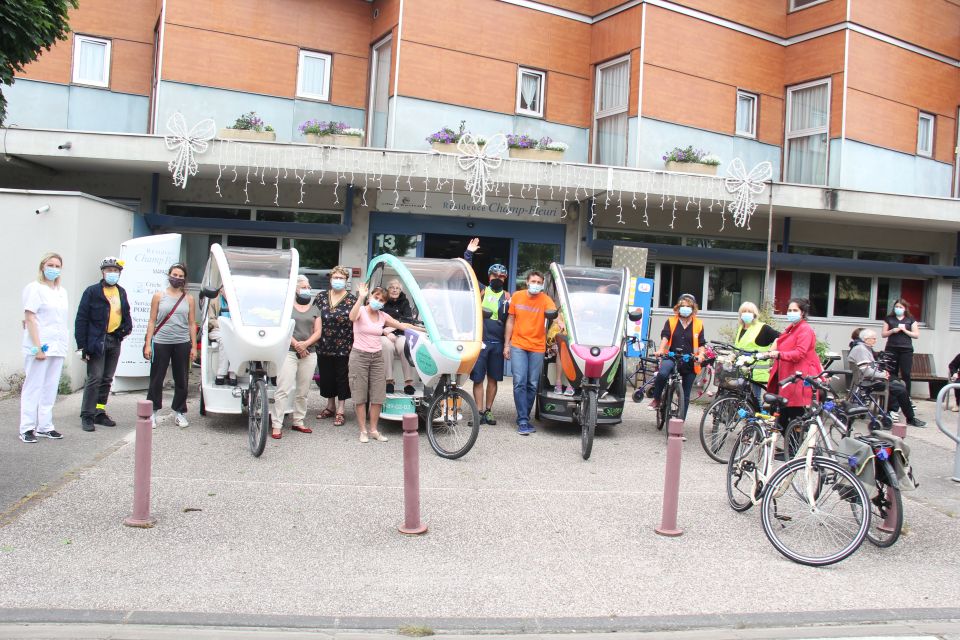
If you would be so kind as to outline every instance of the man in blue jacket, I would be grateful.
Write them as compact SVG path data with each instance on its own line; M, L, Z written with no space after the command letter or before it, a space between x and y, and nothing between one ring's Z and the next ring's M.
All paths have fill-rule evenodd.
M113 428L117 424L106 414L105 409L121 350L121 342L132 331L132 321L126 291L117 284L124 264L112 255L101 262L100 267L103 277L101 281L87 288L82 295L75 322L75 339L87 366L87 376L81 408L81 426L84 431L94 432L96 424Z
M492 407L497 393L498 387L504 376L504 331L509 309L510 295L506 288L508 271L503 264L492 264L488 270L488 287L481 286L481 303L483 314L483 347L469 378L474 382L473 389L474 398L481 413L481 424L496 425L496 420L492 413ZM472 264L473 255L479 247L479 238L475 238L470 241L463 259Z

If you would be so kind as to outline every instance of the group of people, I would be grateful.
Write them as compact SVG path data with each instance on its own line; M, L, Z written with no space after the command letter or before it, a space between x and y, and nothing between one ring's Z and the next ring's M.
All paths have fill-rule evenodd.
M61 282L63 259L58 253L48 253L41 258L36 279L25 286L21 297L24 314L22 343L25 376L21 396L20 439L26 443L36 443L38 437L62 439L63 435L53 427L53 412L65 359L69 352L69 307L67 293ZM87 432L95 431L97 426L113 427L117 424L105 411L120 355L122 341L132 332L133 326L127 293L119 283L124 262L110 255L100 262L101 279L84 290L74 318L74 336L78 353L86 364L87 372L80 412L81 429ZM156 425L156 413L162 406L163 381L171 365L175 388L172 406L178 426L189 426L186 416L187 378L188 368L195 355L196 329L194 299L185 291L187 267L177 262L166 271L169 286L153 295L142 355L151 362L148 398L153 404L153 421Z

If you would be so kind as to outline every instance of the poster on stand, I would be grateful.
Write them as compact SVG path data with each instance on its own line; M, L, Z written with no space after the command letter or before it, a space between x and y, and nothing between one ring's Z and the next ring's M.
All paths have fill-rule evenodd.
M633 295L628 298L628 310L631 312L642 311L642 320L627 323L627 336L637 336L638 342L628 342L626 356L634 358L646 356L646 341L649 336L654 281L651 279L630 277L633 290Z
M154 293L167 287L167 269L180 260L181 234L164 234L131 239L121 245L120 259L125 261L119 284L126 290L131 310L133 325L132 333L123 341L113 387L114 391L128 391L148 388L150 364L143 356L143 349L150 309L151 299Z

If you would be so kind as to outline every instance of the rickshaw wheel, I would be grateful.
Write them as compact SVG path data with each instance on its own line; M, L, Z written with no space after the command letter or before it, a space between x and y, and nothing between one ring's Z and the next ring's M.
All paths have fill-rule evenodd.
M268 408L268 400L266 384L266 380L260 377L252 384L248 396L249 405L248 412L248 435L250 450L254 457L259 457L264 451L267 431L270 427L270 418Z
M585 389L580 404L580 413L579 420L581 427L581 453L584 460L588 460L591 454L597 419L597 389L593 388L589 389Z
M439 456L449 459L456 459L466 454L475 443L479 433L480 417L478 409L472 396L462 389L447 387L446 389L435 394L429 405L425 418L426 432L430 445Z

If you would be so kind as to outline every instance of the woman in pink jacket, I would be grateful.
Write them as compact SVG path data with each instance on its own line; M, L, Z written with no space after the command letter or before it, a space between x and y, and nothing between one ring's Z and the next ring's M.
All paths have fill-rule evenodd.
M785 427L793 418L800 416L804 410L812 401L813 389L799 382L780 388L780 381L798 372L808 376L818 375L823 369L815 348L816 338L814 331L807 321L810 306L808 299L794 298L789 301L786 316L790 325L776 340L774 349L768 352L773 361L767 391L781 394L789 402L779 418Z

